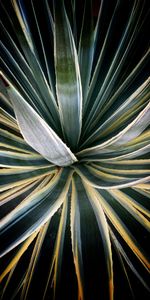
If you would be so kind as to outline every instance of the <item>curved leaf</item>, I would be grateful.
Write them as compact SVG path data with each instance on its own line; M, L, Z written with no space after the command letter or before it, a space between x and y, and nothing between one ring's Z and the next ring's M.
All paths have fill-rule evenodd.
M96 197L94 189L90 187L86 184L75 174L73 178L72 192L71 221L72 244L72 248L74 257L74 261L78 283L78 298L82 300L83 299L89 299L92 297L97 298L97 292L95 282L99 281L99 285L103 285L103 289L102 294L104 299L113 299L113 282L112 259L111 249L108 228L105 216L99 201L98 197ZM101 265L105 265L103 272L100 277ZM90 266L90 272L92 272L92 279L87 270ZM101 255L98 255L99 251L99 246L101 250Z
M21 96L17 91L10 89L9 94L11 100L13 104L17 120L22 134L27 143L48 160L53 163L60 166L66 166L71 164L77 160L74 155L70 150L61 140L57 135L46 123L34 110Z

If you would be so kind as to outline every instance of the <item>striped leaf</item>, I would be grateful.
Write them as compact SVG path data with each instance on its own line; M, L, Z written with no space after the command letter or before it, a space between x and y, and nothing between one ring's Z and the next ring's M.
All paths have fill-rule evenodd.
M10 90L9 93L10 98L14 106L14 108L19 127L24 138L30 146L31 146L44 157L49 161L57 165L62 166L66 166L71 164L77 160L70 150L61 140L57 135L46 123L34 110L17 92Z
M149 299L149 277L150 181L150 113L149 38L147 32L150 16L149 4L147 0L118 1L96 1L86 0L82 1L14 0L10 1L0 0L0 30L1 34L0 49L1 55L0 70L0 254L1 258L0 273L1 289L0 294L2 300L33 299L107 300L138 299L140 294L143 299Z
M72 149L76 149L79 139L81 133L82 119L82 94L80 74L78 61L77 54L73 37L69 22L64 6L63 1L60 3L54 0L54 7L55 15L54 22L55 20L54 33L54 55L55 59L56 81L57 96L58 100L60 117L63 130L66 141L70 145ZM74 137L72 140L72 135Z

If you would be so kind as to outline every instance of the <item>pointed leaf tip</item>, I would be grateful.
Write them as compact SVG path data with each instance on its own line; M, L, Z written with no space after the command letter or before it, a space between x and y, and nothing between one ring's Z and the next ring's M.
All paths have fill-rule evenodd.
M12 102L20 130L25 140L28 144L45 158L49 161L56 165L61 166L68 166L72 164L77 161L76 157L74 155L71 151L63 142L53 130L36 112L21 96L17 91L10 87L9 91L9 95Z

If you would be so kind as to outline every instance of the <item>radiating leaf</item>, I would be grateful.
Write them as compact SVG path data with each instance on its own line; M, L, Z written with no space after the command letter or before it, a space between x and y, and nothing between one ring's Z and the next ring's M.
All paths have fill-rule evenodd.
M77 147L81 131L82 123L82 94L80 74L78 60L75 46L73 37L67 15L64 6L63 1L60 3L54 0L54 9L55 15L54 22L54 55L55 59L56 79L56 85L60 116L63 130L65 138L68 144L74 149ZM75 137L72 139L72 135Z
M90 82L92 65L93 61L94 45L94 28L93 24L92 7L92 3L90 0L86 0L85 3L83 20L80 37L78 55L81 75L81 79L83 95L83 105L85 101L86 103L88 92Z
M30 196L30 195L19 205L1 220L1 242L2 240L0 254L2 256L19 244L37 230L40 226L48 221L52 215L56 212L63 202L64 198L68 191L70 180L71 173L67 169L63 169L65 170L61 171L44 187ZM15 232L15 229L17 229L15 239L12 235L12 232ZM47 200L50 199L50 201Z
M18 124L23 135L28 144L30 145L38 152L44 157L51 162L55 163L57 165L64 166L69 165L76 161L76 158L70 150L61 140L57 135L46 123L34 110L19 94L19 93L11 89L9 92L9 95L14 106L15 113L17 118Z
M98 199L95 195L94 189L90 188L86 184L82 183L79 177L75 175L73 180L72 193L71 225L72 241L72 248L74 257L74 261L78 282L78 299L84 299L90 296L95 298L97 294L95 283L99 279L99 285L103 285L103 289L102 294L105 299L113 299L113 283L112 260L110 243L108 229L106 220ZM97 266L100 270L103 263L105 266L105 270L101 276L101 281L100 278L100 271L98 271ZM87 269L89 266L92 273L92 277L87 273ZM101 246L101 255L98 256L100 244ZM90 208L91 207L93 208L93 213ZM99 231L99 238L97 235Z
M84 1L14 0L0 0L0 30L1 34L0 49L1 54L0 69L0 151L0 253L1 257L0 276L2 283L1 300L36 299L100 300L138 299L141 294L144 300L149 298L149 283L150 175L150 113L149 38L148 33L150 14L148 0L119 1L121 0Z

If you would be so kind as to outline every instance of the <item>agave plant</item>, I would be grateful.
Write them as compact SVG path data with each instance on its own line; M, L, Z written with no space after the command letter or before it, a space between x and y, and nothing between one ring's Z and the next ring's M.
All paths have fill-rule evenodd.
M1 28L1 84L0 117L0 168L1 240L0 245L2 290L1 299L50 299L87 300L138 299L138 293L142 292L145 299L148 295L148 270L149 266L148 249L150 181L150 131L148 127L150 122L150 81L148 75L149 43L147 36L149 1L140 0L64 1L56 1L13 0L0 2Z

